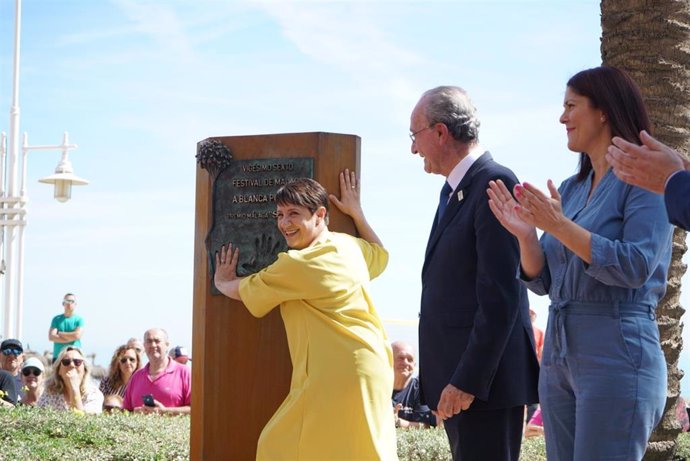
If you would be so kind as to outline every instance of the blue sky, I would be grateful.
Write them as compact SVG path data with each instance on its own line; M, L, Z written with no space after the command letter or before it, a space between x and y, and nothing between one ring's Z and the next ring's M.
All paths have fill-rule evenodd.
M64 130L80 148L69 153L76 173L92 183L73 190L73 199L64 205L53 201L51 188L35 181L53 172L59 152L30 152L28 175L29 216L25 239L25 309L23 339L39 352L51 348L46 336L51 317L61 311L61 296L68 291L78 294L78 312L86 318L84 349L97 354L96 362L104 365L117 345L155 325L168 329L173 343L191 346L195 159L196 142L211 136L321 131L359 135L362 139L362 193L366 213L391 253L389 270L372 285L373 297L393 339L402 337L414 341L423 254L442 178L424 174L421 159L410 154L409 114L422 91L441 84L461 85L470 93L482 119L480 138L483 146L521 178L544 186L549 177L559 182L574 172L578 157L566 149L565 130L558 124L565 83L577 71L600 64L599 1L478 1L260 2L204 0L187 1L23 0L20 93L21 131L28 131L30 144L59 144ZM14 14L14 1L0 1L0 109L7 109L0 128L9 131ZM532 297L541 325L545 325L547 299Z

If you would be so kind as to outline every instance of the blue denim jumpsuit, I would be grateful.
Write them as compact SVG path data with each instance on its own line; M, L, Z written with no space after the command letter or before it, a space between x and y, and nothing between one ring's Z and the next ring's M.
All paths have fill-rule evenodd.
M669 223L662 196L623 183L609 170L587 202L593 175L578 183L573 176L559 187L564 215L591 232L591 264L587 264L552 236L545 233L540 240L546 259L544 270L538 277L528 281L523 279L528 288L539 295L549 294L551 300L539 380L539 393L543 417L548 461L641 460L651 432L661 418L666 399L666 362L660 347L658 328L655 319L655 308L665 291L667 271L671 256L672 227Z

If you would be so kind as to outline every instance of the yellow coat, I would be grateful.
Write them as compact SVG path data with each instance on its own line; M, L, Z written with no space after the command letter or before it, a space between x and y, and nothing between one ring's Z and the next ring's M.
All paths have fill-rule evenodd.
M326 236L308 248L280 253L276 262L263 270L244 279L240 285L240 297L253 316L262 317L278 305L284 321L293 370L289 394L262 431L257 448L257 460L397 460L395 431L391 398L393 383L392 353L382 323L371 302L367 289L368 282L385 270L389 255L382 247L348 235L326 231Z

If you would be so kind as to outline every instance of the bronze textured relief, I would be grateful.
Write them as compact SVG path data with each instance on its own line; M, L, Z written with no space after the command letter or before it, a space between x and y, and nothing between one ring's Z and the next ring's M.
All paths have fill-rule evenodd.
M229 149L220 141L216 139L208 138L198 143L196 158L199 166L208 171L212 179L216 178L220 172L230 165L232 159L232 155Z
M313 178L313 158L280 158L273 159L233 160L218 173L213 185L213 225L206 240L210 266L211 279L214 273L215 254L223 244L230 242L241 249L237 272L239 276L245 276L257 272L275 261L279 252L287 250L287 246L276 225L276 192L281 186L301 177ZM219 293L213 286L211 291L215 294Z

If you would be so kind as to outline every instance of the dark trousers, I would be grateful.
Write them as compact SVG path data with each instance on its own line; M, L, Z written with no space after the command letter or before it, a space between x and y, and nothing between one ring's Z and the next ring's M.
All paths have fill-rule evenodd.
M493 410L479 410L462 412L444 422L444 427L448 437L454 461L518 461L522 438L524 414L524 405L510 408Z

